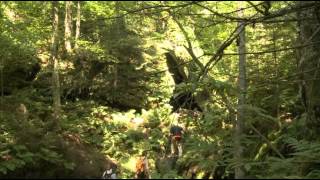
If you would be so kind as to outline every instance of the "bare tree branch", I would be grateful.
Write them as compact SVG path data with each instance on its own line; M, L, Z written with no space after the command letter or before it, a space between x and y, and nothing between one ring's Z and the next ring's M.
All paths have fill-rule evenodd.
M195 6L196 5L205 9L209 11L214 15L225 18L226 19L240 21L245 21L243 20L247 21L249 19L240 18L232 16L227 15L220 13L217 12L212 10L212 9L209 8L203 5L198 2L195 2Z
M275 49L263 51L255 52L247 52L243 54L255 55L271 53L284 51L293 50L305 47L312 46L318 44L320 44L320 41L316 42L314 42L307 44L296 46L294 46L286 48ZM241 55L238 53L225 53L221 55L229 55L233 56L234 55ZM205 53L205 54L201 55L204 56L212 56L212 54Z
M249 123L250 128L254 131L255 131L255 133L259 135L268 145L281 159L285 159L283 155L282 155L278 149L276 149L276 147L262 134L251 124Z
M257 7L259 5L256 5L250 1L245 1L251 5L251 8L252 6L255 10L263 15L264 15L264 12ZM263 4L262 2L261 4Z
M205 9L209 11L214 15L221 17L227 20L234 20L238 22L239 21L244 21L248 24L251 23L255 23L278 17L288 14L293 13L298 11L316 7L320 6L320 3L316 2L311 2L307 4L302 5L304 6L298 5L292 6L288 8L284 8L275 12L271 13L270 14L266 16L262 16L255 18L250 17L248 18L240 18L232 16L227 15L222 13L219 13L205 6L198 2L197 2L194 4Z
M96 20L107 20L121 18L125 16L142 12L146 10L153 9L162 9L159 11L157 11L157 13L159 12L166 11L179 8L183 8L194 4L197 2L192 1L190 2L173 6L165 5L163 5L149 6L138 9L132 10L127 12L123 14L118 16L114 16L106 18L99 18Z
M262 17L260 17L253 19L249 20L253 23L270 19L282 16L288 14L296 12L301 10L305 10L311 8L317 7L320 6L320 3L316 2L312 2L310 3L302 5L304 6L298 5L296 5L289 8L285 8L273 13L270 13L270 15Z
M235 29L228 38L219 48L216 52L210 59L206 65L205 65L204 70L201 75L200 73L199 79L200 79L206 75L210 69L213 64L213 66L222 58L224 50L231 45L234 40L238 37L239 33L241 33L243 29L244 26L237 26Z
M199 67L201 70L202 71L204 70L204 66L203 65L199 60L194 53L191 41L188 35L188 34L181 23L178 21L174 15L171 15L174 21L176 22L180 29L183 33L188 44L188 47L184 46L194 61Z
M292 8L285 8L277 12L267 16L256 18L252 18L248 19L244 18L237 18L229 16L225 16L221 14L217 13L220 15L225 18L229 18L235 20L240 20L245 21L244 25L243 28L244 27L249 24L259 21L277 17L293 12L303 9L304 9L316 6L314 5L320 6L320 3L309 3L303 6L298 5ZM238 29L241 28L239 25L228 38L220 47L205 66L203 73L199 76L199 80L200 79L206 75L211 68L213 66L221 59L223 55L223 51L229 46L230 46L233 41L237 38L239 34L243 29ZM198 3L195 3L195 4L208 10L212 12L212 13L216 13L210 9Z

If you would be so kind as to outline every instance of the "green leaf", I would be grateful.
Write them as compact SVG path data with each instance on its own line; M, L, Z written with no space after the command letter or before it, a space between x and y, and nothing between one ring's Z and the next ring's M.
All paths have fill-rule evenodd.
M75 167L76 166L75 163L71 162L64 162L64 166L66 169L73 170Z
M8 169L12 171L16 169L16 164L13 163L9 161L8 160L5 164L4 162L4 166Z
M20 157L33 157L34 155L35 154L31 152L28 152L21 154L22 153L18 153L17 156Z
M3 151L0 152L0 156L3 155L8 154L10 151L10 149Z
M16 168L19 167L21 167L25 165L27 163L25 161L18 159L13 159L12 162L12 164L15 164Z
M7 168L5 168L1 166L0 167L0 172L4 173L2 174L7 174Z
M14 149L18 151L25 150L27 150L26 146L22 145L17 145L13 146Z
M245 164L244 167L246 171L250 171L251 167L251 165L249 164Z

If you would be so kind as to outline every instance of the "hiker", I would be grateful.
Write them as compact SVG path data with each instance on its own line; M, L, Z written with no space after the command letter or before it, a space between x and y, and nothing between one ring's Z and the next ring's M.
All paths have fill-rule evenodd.
M108 164L107 166L107 170L105 171L104 172L102 176L102 179L117 179L116 172L117 166L114 164L110 165L112 164Z
M149 176L149 172L147 156L146 152L144 152L143 151L142 156L139 157L136 163L136 171L135 178L138 179L147 179L151 178Z
M172 125L170 129L170 134L171 150L171 154L173 155L177 155L177 153L179 157L182 156L182 140L183 128L177 125Z

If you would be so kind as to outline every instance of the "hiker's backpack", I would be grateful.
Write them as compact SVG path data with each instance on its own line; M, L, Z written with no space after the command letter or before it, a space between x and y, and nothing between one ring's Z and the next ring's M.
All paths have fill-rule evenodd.
M182 128L178 126L173 126L170 131L171 131L172 135L172 136L176 141L180 141L182 137L181 131L182 133Z

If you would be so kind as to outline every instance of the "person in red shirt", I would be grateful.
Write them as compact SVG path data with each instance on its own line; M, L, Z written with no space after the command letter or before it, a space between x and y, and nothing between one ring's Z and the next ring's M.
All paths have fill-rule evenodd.
M177 125L173 125L172 127L171 125L170 132L171 149L171 154L174 155L182 156L182 136L184 132L182 127L181 127Z

